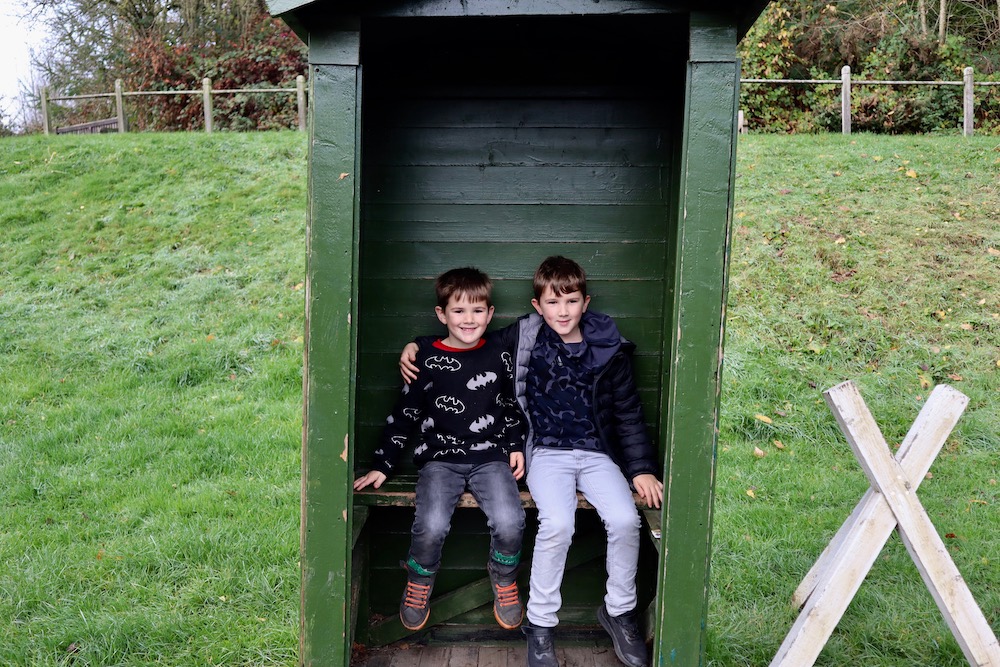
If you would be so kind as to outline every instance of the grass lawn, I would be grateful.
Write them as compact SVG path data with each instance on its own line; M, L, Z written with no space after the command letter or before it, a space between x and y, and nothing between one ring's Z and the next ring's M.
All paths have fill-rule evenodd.
M295 665L298 639L298 536L306 157L304 135L283 133L22 137L0 140L0 403L0 665ZM920 489L920 497L992 627L1000 628L1000 365L1000 141L994 137L752 136L740 138L718 473L707 656L714 666L767 665L796 616L789 596L868 486L821 393L847 378L857 383L890 444L898 445L934 385L947 382L970 397L970 405ZM823 665L964 665L964 658L898 538L893 536L818 661Z

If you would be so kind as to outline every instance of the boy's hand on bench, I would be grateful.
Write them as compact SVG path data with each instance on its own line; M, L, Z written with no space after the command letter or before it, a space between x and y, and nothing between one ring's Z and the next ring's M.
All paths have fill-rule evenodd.
M525 470L525 458L523 452L512 452L509 457L509 463L515 480L519 480L524 476Z
M660 508L663 499L664 485L653 475L648 473L637 475L633 478L633 485L640 497L647 506L653 508Z
M353 487L355 491L361 490L370 485L377 489L386 481L387 477L383 472L372 470L365 475L355 480Z
M415 364L418 347L415 342L410 342L404 347L399 360L400 371L405 383L408 384L417 379L417 375L420 371Z

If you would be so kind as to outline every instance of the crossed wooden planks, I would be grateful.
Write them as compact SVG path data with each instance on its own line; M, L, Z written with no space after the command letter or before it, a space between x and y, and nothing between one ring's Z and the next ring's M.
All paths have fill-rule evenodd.
M823 395L872 485L793 595L793 603L803 608L771 663L771 667L805 667L813 664L894 529L898 528L899 534L970 665L977 667L1000 667L1000 645L915 494L918 487L968 403L966 395L944 384L936 387L893 458L878 427L854 384L847 381L826 391Z

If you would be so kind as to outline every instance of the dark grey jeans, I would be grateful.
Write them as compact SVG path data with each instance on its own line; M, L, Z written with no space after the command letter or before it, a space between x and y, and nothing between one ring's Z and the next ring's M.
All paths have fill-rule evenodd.
M411 531L411 544L409 556L425 570L436 573L440 564L443 543L450 530L452 516L461 494L468 488L487 517L491 538L489 566L497 575L504 576L516 571L520 555L525 518L520 502L517 484L510 467L505 462L493 462L477 465L433 461L424 465L419 471L415 497L416 512Z

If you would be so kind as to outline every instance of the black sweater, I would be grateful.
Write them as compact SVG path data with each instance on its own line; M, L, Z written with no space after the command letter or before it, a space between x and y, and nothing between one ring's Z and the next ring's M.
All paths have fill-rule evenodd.
M495 340L484 339L476 349L460 350L445 346L439 341L418 351L416 362L421 371L417 380L404 387L395 407L388 419L375 455L374 469L392 475L402 453L410 444L414 444L414 462L419 467L432 460L456 463L480 464L492 461L509 462L509 453L524 450L525 425L513 395L513 363L511 354Z

